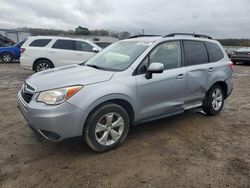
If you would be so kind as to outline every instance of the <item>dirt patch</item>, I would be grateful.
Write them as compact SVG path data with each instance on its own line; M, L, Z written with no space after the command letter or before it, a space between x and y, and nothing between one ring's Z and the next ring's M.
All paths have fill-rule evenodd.
M250 66L235 66L234 83L234 90L232 95L225 103L225 107L220 115L211 117L194 111L189 111L177 116L132 127L128 137L123 145L115 150L101 154L97 154L82 144L82 140L78 138L72 139L59 143L53 143L40 138L28 128L25 121L16 106L16 96L23 80L32 74L32 72L20 69L18 64L0 64L0 187L250 187L250 81Z

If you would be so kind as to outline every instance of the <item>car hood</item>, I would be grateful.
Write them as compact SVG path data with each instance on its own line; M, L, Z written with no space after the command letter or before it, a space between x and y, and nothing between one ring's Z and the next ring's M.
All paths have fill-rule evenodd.
M2 46L4 47L0 47L0 49L5 49L3 50L12 49L15 47L13 46Z
M107 81L111 79L114 73L115 72L100 70L91 67L78 65L69 65L71 66L66 66L52 69L40 72L34 74L26 80L26 83L35 89L36 92L57 88L66 87L64 86L81 85L87 85Z

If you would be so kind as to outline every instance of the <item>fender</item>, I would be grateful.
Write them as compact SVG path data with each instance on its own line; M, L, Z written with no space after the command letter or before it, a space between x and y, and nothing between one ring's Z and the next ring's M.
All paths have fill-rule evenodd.
M134 111L135 114L137 111L136 106L134 105L136 101L135 101L130 97L124 94L116 93L112 94L109 94L102 97L96 100L92 103L89 106L86 110L87 115L88 114L96 107L105 102L112 100L124 100L128 102L132 107ZM136 117L135 115L134 117Z
M16 54L12 51L8 50L5 50L1 52L0 53L1 56L3 53L8 53L12 54L15 59Z

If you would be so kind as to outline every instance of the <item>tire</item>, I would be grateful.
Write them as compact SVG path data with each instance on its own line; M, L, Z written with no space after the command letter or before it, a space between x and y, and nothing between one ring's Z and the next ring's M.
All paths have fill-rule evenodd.
M49 60L45 59L41 59L39 60L36 62L35 61L34 67L34 71L37 72L38 72L49 69L54 68L53 62L52 64Z
M234 66L235 64L236 66L236 61L232 61Z
M127 112L124 108L119 105L112 103L108 103L101 106L94 110L89 116L86 122L83 133L83 138L84 140L90 148L97 152L105 152L114 148L122 143L125 139L127 137L130 125L130 118Z
M224 104L224 100L225 98L224 93L220 85L216 84L215 85L211 87L207 93L205 98L203 102L203 110L206 114L211 115L216 115L220 113L222 109Z
M11 53L4 52L3 54L2 52L1 59L3 63L8 63L13 62L14 57L13 56Z

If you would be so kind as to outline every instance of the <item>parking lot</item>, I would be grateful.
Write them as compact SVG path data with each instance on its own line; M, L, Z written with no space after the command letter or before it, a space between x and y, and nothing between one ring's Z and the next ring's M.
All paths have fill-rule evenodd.
M250 187L250 66L244 65L238 65L234 67L234 90L230 98L226 100L224 109L219 116L207 116L202 113L193 110L177 116L132 127L128 137L122 146L112 151L100 154L94 152L82 143L81 139L75 138L59 143L53 143L39 137L28 128L25 121L17 108L16 96L23 80L33 72L20 69L18 63L12 64L0 64L0 183L0 187L51 187L55 186L60 187Z

